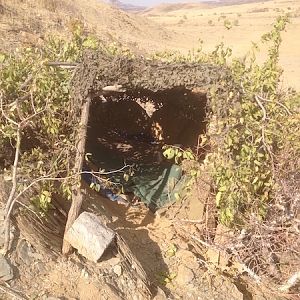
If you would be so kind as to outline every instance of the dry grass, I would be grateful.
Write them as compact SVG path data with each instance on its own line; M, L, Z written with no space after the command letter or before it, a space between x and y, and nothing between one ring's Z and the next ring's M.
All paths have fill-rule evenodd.
M118 10L96 0L81 1L77 0L37 0L0 0L0 13L2 17L0 21L0 50L10 49L23 43L27 44L34 43L47 32L54 31L61 33L67 33L66 26L71 18L79 18L86 24L89 29L104 40L109 41L116 41L142 54L146 52L163 51L167 49L178 50L183 53L187 53L192 48L197 48L199 39L204 40L203 47L204 51L212 51L216 44L223 42L233 49L234 56L243 57L251 47L251 41L258 42L262 34L269 31L272 23L278 15L285 12L290 14L292 23L283 37L284 41L281 52L281 64L285 71L284 76L285 84L300 89L300 41L298 37L300 30L300 2L296 0L275 0L264 2L218 7L212 7L208 5L180 5L175 7L166 5L145 11L142 15L126 13ZM224 17L233 24L239 24L227 30L224 25ZM259 61L264 59L264 50L258 54Z
M159 12L156 8L151 11L146 12L144 15L159 24L164 24L165 28L176 31L178 40L177 49L185 54L189 49L198 47L198 39L204 40L203 47L204 51L212 51L216 44L223 42L233 49L233 56L242 57L248 52L251 47L251 42L258 42L263 34L269 31L277 16L284 13L289 13L291 16L291 22L283 36L283 44L281 50L281 65L285 71L284 78L286 86L290 85L300 90L300 53L298 50L300 47L300 40L297 38L300 31L300 20L299 16L300 6L300 2L297 0L284 1L286 0L273 0L265 2L242 4L229 6L204 8L200 6L197 8L184 7L177 10ZM238 22L238 26L234 26L228 31L224 25L224 17L233 24ZM261 62L265 57L263 49L257 56ZM184 16L187 16L183 23L182 21ZM151 16L154 12L156 16Z

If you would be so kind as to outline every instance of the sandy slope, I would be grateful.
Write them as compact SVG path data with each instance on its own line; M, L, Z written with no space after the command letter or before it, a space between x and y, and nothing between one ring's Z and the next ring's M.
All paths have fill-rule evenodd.
M288 30L284 35L284 41L281 54L281 63L285 71L285 84L293 86L300 90L300 41L300 0L274 0L263 2L234 5L218 6L203 4L193 4L161 5L137 14L128 13L112 7L97 0L7 0L0 0L0 50L7 50L22 44L35 44L46 32L53 31L61 33L68 33L67 27L71 20L77 18L82 19L90 30L105 40L112 41L117 41L140 53L162 51L167 49L178 50L184 53L193 48L197 48L199 44L199 39L203 40L203 49L212 51L218 43L223 42L234 50L234 55L241 57L245 55L251 46L251 41L258 42L262 34L270 30L272 23L278 15L288 11L292 16ZM236 24L228 31L224 26L224 19ZM259 59L263 58L264 54L259 54Z
M92 31L105 40L116 41L135 49L139 49L143 51L146 49L154 49L165 44L172 45L177 38L175 34L149 19L143 16L139 16L125 12L97 0L25 0L21 1L17 0L0 0L0 50L8 49L23 43L28 44L37 42L35 41L46 32L52 31L66 34L68 25L72 19L81 19L87 26Z
M252 3L228 6L211 7L209 8L184 6L176 10L172 9L168 11L156 8L147 11L142 14L167 29L176 31L179 34L185 34L184 38L177 44L179 51L186 52L193 47L197 48L199 38L204 41L203 47L205 51L214 49L215 45L223 41L227 45L233 49L236 56L244 56L251 47L251 41L258 42L262 34L270 30L272 24L277 16L284 13L291 13L291 22L284 36L281 54L281 63L285 71L284 77L285 83L294 87L300 89L300 17L300 0L273 0L268 2ZM229 20L231 23L238 22L228 31L223 24L225 19ZM264 55L259 53L259 58L263 59Z

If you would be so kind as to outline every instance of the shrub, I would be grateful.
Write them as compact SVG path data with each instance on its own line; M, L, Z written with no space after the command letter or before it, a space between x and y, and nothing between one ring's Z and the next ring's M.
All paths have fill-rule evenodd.
M231 67L232 72L235 83L228 94L227 103L219 103L217 91L212 93L212 113L217 116L217 122L212 122L211 126L215 127L214 131L210 133L211 141L215 140L216 133L219 141L214 144L215 150L208 158L216 185L216 201L219 212L220 221L228 226L245 224L245 220L254 214L258 218L265 218L268 210L268 206L274 197L277 183L275 178L276 156L286 144L288 139L294 140L292 148L298 153L300 143L296 143L299 132L299 127L294 120L297 116L296 107L296 99L291 93L284 96L279 92L279 84L282 71L278 65L279 55L279 47L281 43L281 32L286 28L287 17L279 17L271 32L263 36L263 42L271 44L269 48L269 57L261 67L257 64L254 56L250 58L249 65L244 61L234 60Z
M19 159L18 169L20 170L17 189L18 193L27 187L23 182L31 182L38 178L48 176L54 177L66 176L71 168L68 159L73 150L74 137L74 117L78 114L80 107L71 101L70 81L73 73L68 69L54 67L47 64L52 61L75 62L80 61L84 49L98 47L97 43L93 38L83 35L83 25L79 22L72 22L72 38L66 41L60 38L51 37L40 47L22 49L12 53L0 55L1 66L0 71L0 97L1 103L0 128L2 136L0 142L1 146L7 149L7 145L15 144L22 149ZM38 204L40 199L40 208L46 209L48 201L45 201L45 195L51 194L52 185L48 183L42 188L40 196L34 202Z
M223 24L226 29L228 30L232 28L232 23L227 19L225 19Z

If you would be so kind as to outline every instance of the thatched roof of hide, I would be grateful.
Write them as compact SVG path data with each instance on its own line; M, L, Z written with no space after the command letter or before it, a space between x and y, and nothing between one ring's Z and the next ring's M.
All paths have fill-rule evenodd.
M75 96L81 98L86 96L89 92L94 93L99 93L103 87L114 85L120 85L127 91L144 91L155 92L177 88L183 88L188 89L199 88L205 90L210 86L219 82L229 76L229 71L225 68L216 65L205 63L167 62L156 60L150 60L143 57L132 58L124 56L113 56L100 52L87 51L85 54L82 62L78 68L73 79L74 92Z

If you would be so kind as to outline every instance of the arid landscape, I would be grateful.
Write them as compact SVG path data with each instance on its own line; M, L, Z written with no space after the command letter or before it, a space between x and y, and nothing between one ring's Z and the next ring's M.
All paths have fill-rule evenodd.
M299 89L300 76L299 72L300 68L300 60L299 53L300 41L296 38L300 33L300 5L299 1L275 0L277 1L270 1L242 4L215 7L208 4L188 4L177 7L174 5L162 5L140 14L145 15L148 19L157 23L163 28L175 33L179 39L176 43L178 48L176 50L186 52L191 49L197 49L200 40L204 41L202 45L204 51L212 51L216 45L222 42L233 50L233 56L242 57L251 49L252 42L259 43L261 36L269 30L276 17L280 14L287 13L291 13L291 24L287 27L287 31L283 36L283 44L281 50L281 64L285 72L284 79L286 85L290 85L295 88ZM229 30L223 25L227 19L232 25ZM259 58L264 59L264 54L257 53ZM165 46L169 48L173 47L171 43Z
M0 220L0 246L5 248L7 234L10 240L8 253L0 254L0 299L85 300L109 299L124 300L164 299L219 300L299 300L299 227L300 222L298 136L299 109L294 91L300 92L300 0L239 1L231 0L202 2L166 3L151 7L130 6L118 1L74 0L0 0L0 69L4 70L0 79ZM105 175L119 172L117 168L130 166L125 182L136 174L130 169L137 164L169 165L169 154L175 163L182 166L183 174L193 177L192 184L182 181L188 191L183 198L174 192L175 202L170 201L171 192L166 193L170 203L153 210L129 188L128 196L118 191L125 202L109 201L106 194L100 194L93 181L84 181L82 175L86 173ZM61 254L68 214L72 209L73 201L77 190L83 198L81 210L95 214L104 225L116 233L116 248L108 247L100 261L93 262L77 252ZM254 79L263 81L261 90L257 82L252 96L251 80L240 86L229 71L232 59L243 60L255 47L257 62L262 63L271 56L260 38L272 29L276 18L286 13L289 17L279 54L279 65L284 71L279 83L245 69ZM220 197L230 189L225 185L239 179L246 172L241 185L233 186L234 195L246 191L241 220L237 218L237 226L221 221L219 210L223 209ZM210 53L221 43L233 50L227 65L163 60L170 52L183 56L200 51ZM210 158L215 157L218 171L228 162L231 167L246 166L221 186L219 178L207 166ZM85 170L89 155L96 157L92 170ZM63 39L58 42L47 46L48 37L53 35ZM42 211L37 195L41 192L47 207ZM18 55L25 46L28 56L18 62ZM46 185L38 185L45 179L54 182L44 194ZM7 198L13 203L7 217ZM118 167L104 168L107 160ZM6 222L11 223L11 231L4 230ZM278 69L271 62L276 79ZM151 195L154 184L145 192ZM38 186L32 190L30 179ZM6 63L15 54L16 60ZM146 179L153 184L157 178ZM250 155L243 162L242 155ZM286 135L286 144L280 139ZM277 189L268 188L273 184ZM82 31L74 33L80 27Z
M164 4L138 12L126 12L96 0L80 1L72 1L66 0L62 2L54 1L20 1L8 0L1 5L3 12L0 16L1 49L6 49L13 45L35 43L47 33L52 32L67 32L68 20L78 18L84 21L88 29L105 41L118 42L122 45L136 51L141 54L168 50L179 51L186 54L191 50L199 48L199 41L203 41L201 45L204 51L211 51L222 42L233 50L233 57L244 57L251 49L252 43L259 43L262 35L268 31L278 15L285 13L290 14L290 22L283 36L283 44L281 50L281 64L284 70L284 85L300 89L300 57L299 53L300 41L297 37L300 33L300 3L296 1L276 0L237 4L233 5L197 4ZM266 54L263 47L258 56L262 61ZM229 30L223 23L228 20L231 25Z

